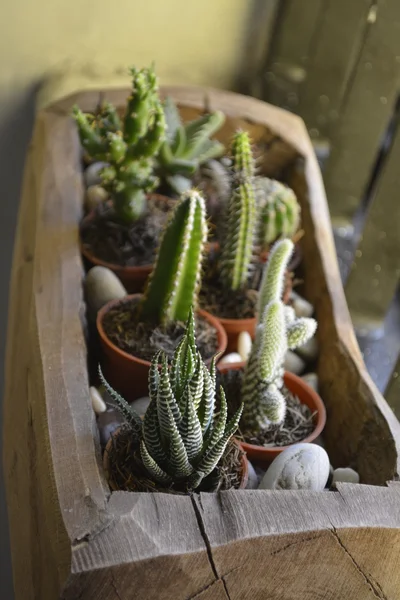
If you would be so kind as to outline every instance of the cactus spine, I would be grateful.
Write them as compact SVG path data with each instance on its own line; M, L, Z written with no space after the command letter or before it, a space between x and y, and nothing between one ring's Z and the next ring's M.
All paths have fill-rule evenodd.
M164 103L164 110L167 127L167 136L160 148L157 159L158 167L158 172L174 192L180 194L191 188L191 177L203 163L209 159L220 156L224 151L224 145L210 138L224 123L225 118L222 112L218 111L203 116L184 125L181 121L177 107L171 98L167 98Z
M276 244L272 250L265 271L260 294L259 315L259 323L257 327L256 336L244 374L242 393L242 399L244 403L243 420L245 427L250 430L258 429L265 430L268 426L282 423L285 417L286 409L286 401L282 392L283 382L283 365L286 353L288 349L292 350L305 344L315 333L317 324L313 318L296 318L293 309L284 305L281 299L283 284L284 273L294 245L288 239Z
M296 232L299 226L300 218L300 208L295 194L292 189L275 180L264 177L257 177L255 182L260 224L260 229L261 245L266 248L275 241L282 238L291 238Z
M232 290L237 290L245 287L250 273L256 222L256 205L254 187L254 161L252 153L250 139L248 133L243 131L237 131L234 136L231 147L233 166L233 188L228 204L227 210L226 229L221 251L221 275L225 285Z
M133 431L135 438L139 440L141 459L152 480L162 485L167 486L175 483L194 491L201 483L217 466L232 435L236 431L243 407L227 422L227 406L223 388L219 389L219 411L216 415L216 372L214 360L209 372L196 348L193 315L190 309L185 335L176 350L170 365L162 352L158 352L153 359L149 374L149 389L150 403L139 430L138 425L140 420L128 403L116 393L103 378L103 383L116 401L117 406L134 426ZM161 362L161 371L157 368Z
M92 158L108 162L109 166L105 167L101 173L103 185L110 193L113 199L116 217L122 222L129 223L137 219L143 214L146 204L146 194L157 186L159 180L154 176L155 157L165 137L165 117L158 94L158 82L153 68L138 70L132 67L132 92L128 99L124 121L122 125L114 107L109 104L104 105L97 117L82 113L77 106L73 108L73 115L77 124L82 145Z
M171 216L163 235L158 252L153 272L150 277L148 286L144 296L141 309L143 318L164 324L174 321L186 321L191 307L197 305L197 298L201 281L201 270L204 248L207 238L206 210L203 197L195 190L191 190L182 195Z

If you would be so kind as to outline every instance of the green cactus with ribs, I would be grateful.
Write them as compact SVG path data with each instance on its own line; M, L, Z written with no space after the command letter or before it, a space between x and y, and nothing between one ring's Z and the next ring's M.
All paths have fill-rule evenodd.
M279 239L288 238L292 238L299 226L300 220L300 207L295 194L293 190L287 186L276 180L265 177L256 177L255 182L255 188L259 215L260 237L260 243L263 248L267 248L274 242Z

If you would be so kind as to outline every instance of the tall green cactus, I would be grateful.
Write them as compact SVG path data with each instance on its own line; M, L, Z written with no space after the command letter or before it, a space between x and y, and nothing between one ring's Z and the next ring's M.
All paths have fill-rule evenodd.
M254 161L252 153L250 139L248 133L243 131L237 131L234 136L231 147L233 166L233 189L228 203L225 232L224 238L221 243L221 275L225 285L232 290L237 290L245 287L250 273L256 225L256 205L254 187Z
M259 291L257 313L261 318L267 305L273 300L278 300L282 298L285 280L285 273L289 261L293 252L294 245L291 240L287 239L276 243L272 248L268 258L267 264L265 265L262 279Z
M110 163L101 172L103 185L110 193L113 199L116 217L122 222L129 224L139 218L144 212L146 204L146 194L158 186L158 178L154 175L155 157L165 138L165 118L158 92L158 81L152 68L138 70L132 67L132 92L128 99L124 120L121 122L114 107L109 103L104 105L97 116L84 114L77 106L73 107L73 115L76 121L82 145L92 158Z
M292 189L281 183L275 180L264 177L257 177L255 180L255 185L259 216L260 228L260 242L262 247L267 248L272 243L278 239L285 238L291 238L296 232L299 226L300 220L300 207L295 194Z
M196 172L200 165L209 159L222 155L225 147L220 143L209 138L224 124L225 117L222 112L218 111L205 115L191 122L183 124L176 106L171 98L167 98L163 104L167 127L167 134L166 139L161 146L157 158L158 167L157 171L160 176L170 187L173 191L180 194L191 188L191 176Z
M197 305L197 299L201 281L201 269L204 249L207 238L207 229L205 203L203 198L198 191L192 190L183 194L172 214L162 237L153 272L150 276L148 286L143 299L141 310L141 315L143 319L163 324L175 321L186 321L191 307Z
M143 464L152 480L164 486L175 484L185 487L188 491L197 489L201 483L217 466L231 437L237 429L243 405L227 423L227 405L223 388L219 389L219 409L216 415L216 369L213 361L209 372L196 348L193 314L190 310L185 335L176 350L170 365L162 352L158 352L153 358L149 374L149 392L150 402L141 426L139 418L129 404L110 387L102 376L103 383L114 399L115 403L132 426L134 436L140 440L140 453ZM161 362L160 372L158 366Z

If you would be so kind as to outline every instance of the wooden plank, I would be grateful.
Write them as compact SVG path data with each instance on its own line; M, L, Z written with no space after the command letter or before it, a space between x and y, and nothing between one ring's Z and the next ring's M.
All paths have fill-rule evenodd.
M400 353L399 357L393 371L385 393L386 400L396 415L399 420L400 418Z
M400 280L400 205L398 196L399 184L400 142L400 131L397 126L396 134L379 175L375 192L369 208L360 243L356 252L346 286L346 294L349 307L355 327L364 333L370 333L377 329L382 329L384 320L390 305L393 299Z
M369 28L353 79L349 84L341 117L331 141L332 151L326 167L325 180L330 209L334 225L341 226L349 226L365 191L375 163L382 138L390 119L398 93L400 80L400 3L387 0L378 0L376 4L376 18Z

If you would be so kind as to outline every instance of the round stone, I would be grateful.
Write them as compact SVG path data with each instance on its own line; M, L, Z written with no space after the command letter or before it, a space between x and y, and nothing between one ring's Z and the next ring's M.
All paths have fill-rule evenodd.
M95 162L89 165L86 169L84 173L84 181L87 188L94 186L101 183L101 178L100 173L102 169L108 165L108 163L99 161L100 162Z
M243 360L240 354L235 352L226 355L222 357L222 358L219 362L220 365L227 364L242 362L243 362Z
M252 340L250 334L246 331L241 331L238 337L238 348L237 346L238 353L241 357L241 360L247 362L251 351L252 345Z
M108 302L112 300L120 299L126 296L127 292L118 277L108 268L100 266L95 266L89 270L84 281L85 296L88 307L89 315L92 319L95 319L98 311Z
M349 467L345 468L338 468L334 470L333 474L332 483L332 487L337 483L350 483L357 484L361 481L359 475L356 471Z
M97 388L93 386L89 388L92 405L93 410L96 414L100 414L106 411L107 407L101 395L97 389Z
M97 208L101 204L105 202L108 198L108 194L106 190L102 186L98 185L92 185L86 190L85 199L85 209L90 212Z

